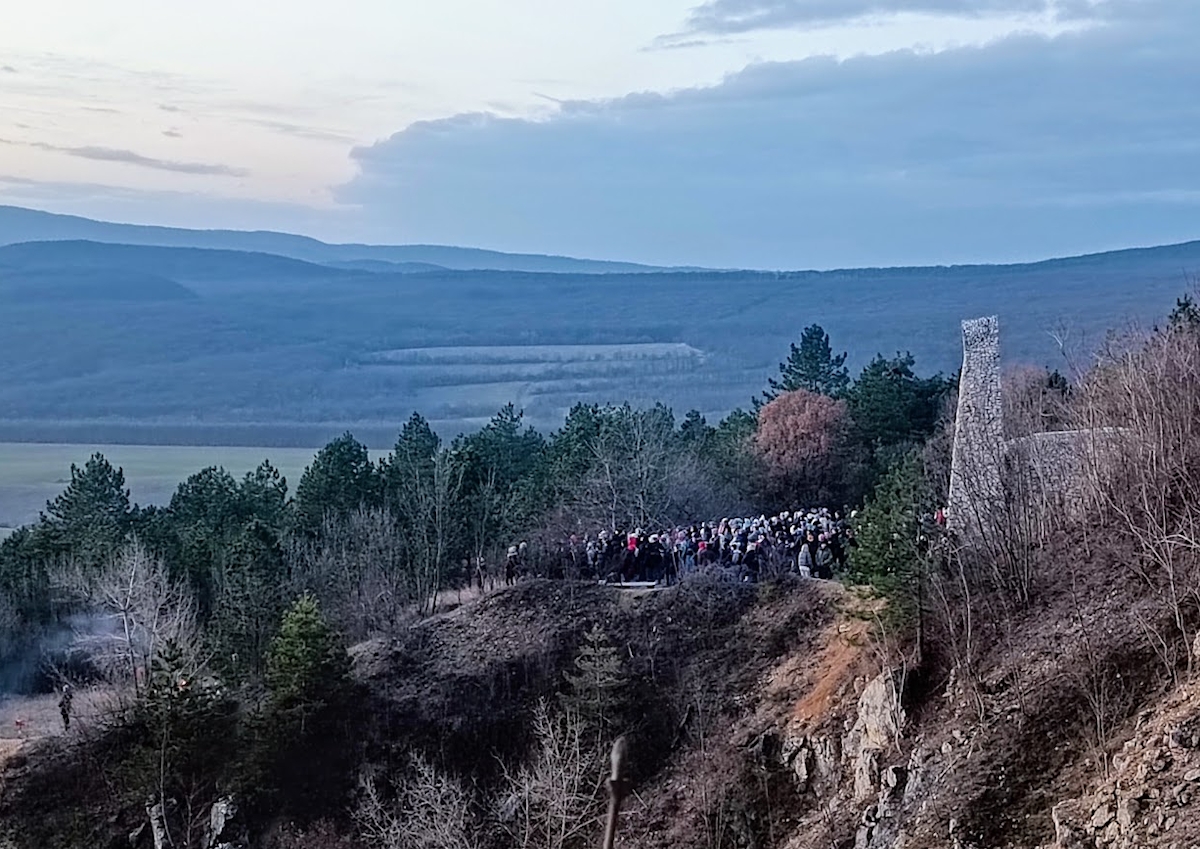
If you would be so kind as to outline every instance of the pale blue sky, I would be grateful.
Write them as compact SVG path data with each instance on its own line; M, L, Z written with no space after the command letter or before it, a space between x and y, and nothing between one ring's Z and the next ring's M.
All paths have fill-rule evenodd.
M1200 237L1199 4L1191 0L708 0L347 0L337 1L41 0L7 11L0 35L0 202L142 223L293 230L333 240L446 243L668 263L778 267L1010 260Z

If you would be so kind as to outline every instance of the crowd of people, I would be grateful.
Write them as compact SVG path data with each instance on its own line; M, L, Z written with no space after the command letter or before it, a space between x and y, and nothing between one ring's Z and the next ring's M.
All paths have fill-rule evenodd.
M525 541L509 546L505 566L505 584L511 584L524 574L540 574L551 577L568 575L614 583L674 583L684 576L702 570L716 570L733 580L755 582L765 575L791 571L805 577L832 578L835 569L845 569L851 548L857 547L852 526L836 511L822 508L765 516L724 519L668 529L636 528L630 531L599 531L586 535L571 534L533 559Z

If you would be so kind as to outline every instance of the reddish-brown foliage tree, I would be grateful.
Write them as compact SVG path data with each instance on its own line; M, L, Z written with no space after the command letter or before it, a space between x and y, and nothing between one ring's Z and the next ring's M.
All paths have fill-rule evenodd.
M845 402L804 390L796 390L781 395L760 409L754 447L763 464L768 500L780 506L812 506L840 501L846 486L848 458L846 450L850 421Z

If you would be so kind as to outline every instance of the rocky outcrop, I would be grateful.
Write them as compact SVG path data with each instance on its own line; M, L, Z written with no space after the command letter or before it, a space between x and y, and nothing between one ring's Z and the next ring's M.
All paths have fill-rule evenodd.
M833 737L817 735L785 737L780 752L783 765L793 772L797 788L802 793L809 793L819 796L826 796L835 791L841 779L841 750L839 741Z
M858 701L857 719L846 739L845 750L849 752L871 749L882 750L894 747L906 718L901 701L903 685L903 670L887 670L868 683Z
M899 743L906 720L902 699L903 670L886 670L867 683L858 698L856 709L847 719L845 734L833 734L784 737L780 753L784 766L791 770L798 789L826 811L839 811L857 818L856 849L900 848L906 844L899 817L909 800L919 794L924 767L923 755L919 751L907 758L902 755Z
M209 821L205 844L206 849L236 849L238 836L236 825L236 819L238 812L237 804L232 797L226 797L216 800L210 810Z
M1055 841L1043 849L1149 849L1153 847L1188 847L1200 845L1200 694L1184 688L1168 700L1164 710L1142 714L1140 727L1112 759L1110 775L1088 796L1059 802L1054 808Z
M152 842L154 849L166 849L170 844L167 821L169 809L174 806L165 805L161 802L156 802L147 806L146 810Z
M894 753L905 718L901 697L903 686L902 671L886 670L868 684L859 698L856 721L842 743L842 751L852 770L855 802L862 802L874 797L879 789L882 764L889 753Z

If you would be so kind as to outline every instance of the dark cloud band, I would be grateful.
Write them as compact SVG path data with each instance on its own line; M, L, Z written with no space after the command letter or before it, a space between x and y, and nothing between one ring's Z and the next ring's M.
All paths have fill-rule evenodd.
M534 121L473 114L417 125L353 154L362 173L339 191L339 200L360 207L369 219L419 241L490 244L663 263L792 267L1018 259L1196 238L1200 233L1200 108L1192 94L1200 85L1200 57L1189 34L1200 31L1200 7L1187 0L1144 0L1135 18L1054 37L1014 36L981 47L755 65L715 86L665 95L641 94L613 101L565 103L551 119Z
M29 142L27 146L46 151L60 153L76 157L95 161L125 163L162 171L186 174L241 177L248 174L246 170L225 165L168 160L145 156L128 150L98 146L81 146L77 147L61 146L38 142Z

